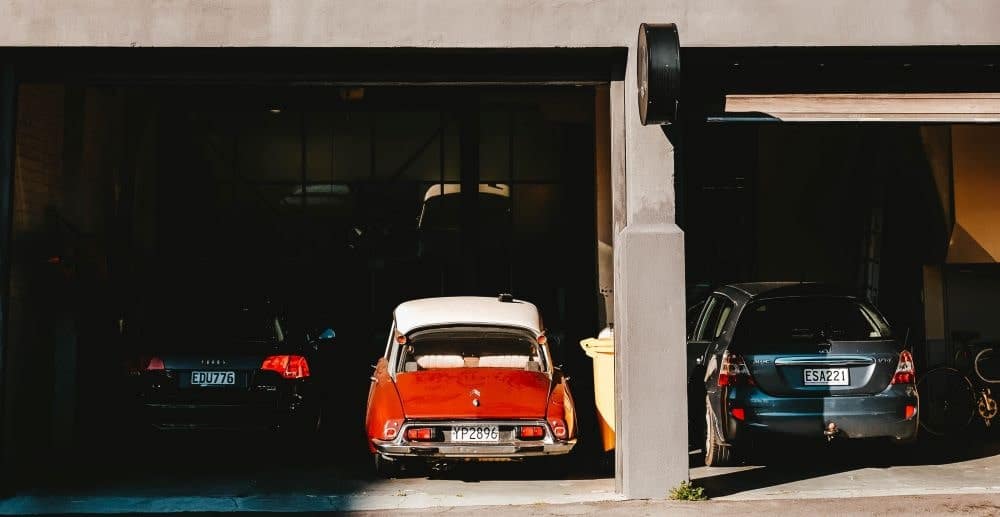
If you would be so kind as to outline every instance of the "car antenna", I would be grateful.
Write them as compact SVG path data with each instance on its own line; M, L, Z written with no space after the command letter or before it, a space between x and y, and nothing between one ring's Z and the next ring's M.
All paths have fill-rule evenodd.
M503 303L511 303L515 300L514 299L513 295L509 293L502 293L498 296L498 300Z

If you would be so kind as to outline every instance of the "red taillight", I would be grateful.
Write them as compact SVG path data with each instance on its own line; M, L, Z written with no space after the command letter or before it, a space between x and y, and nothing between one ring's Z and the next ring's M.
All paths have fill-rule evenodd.
M149 361L148 365L146 367L146 371L158 371L166 369L163 362L159 357L152 357Z
M549 421L554 436L559 439L566 439L568 435L567 427L565 423L562 419L558 418L550 418Z
M907 405L905 408L905 419L907 420L911 420L916 415L916 411L917 409L915 405Z
M521 426L518 431L518 435L520 439L530 440L534 440L543 438L545 434L543 426ZM564 424L562 427L565 428ZM564 432L565 435L565 429Z
M719 371L720 371L717 383L719 387L741 385L753 385L754 382L744 359L739 355L733 354L726 352L723 356Z
M913 359L911 353L905 350L900 353L898 365L892 379L891 384L913 384L915 381L915 369Z
M297 355L274 355L266 358L261 365L261 370L278 372L285 379L296 379L309 377L310 373L308 363L305 357Z
M430 428L409 428L406 432L406 439L414 441L431 441L434 439L435 435L434 429Z
M741 408L732 408L729 413L736 419L740 421L745 421L745 409Z
M395 438L398 434L400 428L402 424L402 419L387 419L384 425L382 431L381 439L386 440L391 440Z

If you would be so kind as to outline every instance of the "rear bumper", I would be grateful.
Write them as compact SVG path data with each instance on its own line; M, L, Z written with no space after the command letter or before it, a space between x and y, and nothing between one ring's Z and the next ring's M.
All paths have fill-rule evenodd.
M553 436L549 427L544 421L515 421L467 422L457 421L453 422L408 422L404 424L396 439L388 441L371 440L376 453L388 458L429 458L466 460L515 459L544 456L564 455L570 453L576 444L576 439L558 440ZM445 429L461 424L497 425L502 429L503 439L494 443L476 443L443 441L427 442L409 441L404 438L409 427L434 427ZM546 427L546 436L539 440L521 440L514 438L511 431L506 431L521 425L537 425Z
M399 457L443 458L456 459L514 459L541 456L568 454L576 444L576 439L554 443L526 442L519 444L455 444L439 443L417 444L394 444L390 442L374 441L376 452L390 458Z
M834 436L850 438L870 438L885 437L906 440L916 437L919 417L919 398L913 386L891 386L883 392L876 395L812 397L807 398L773 397L755 388L745 388L731 391L726 400L726 440L738 441L755 432L761 432L808 437L824 437L831 423L835 425L836 432ZM744 409L745 417L742 421L734 417L732 411L735 407ZM905 418L907 405L915 406L918 410L910 419Z

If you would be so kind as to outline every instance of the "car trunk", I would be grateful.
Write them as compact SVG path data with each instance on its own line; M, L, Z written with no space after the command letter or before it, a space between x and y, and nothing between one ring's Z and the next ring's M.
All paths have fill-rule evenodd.
M834 341L817 344L793 344L782 347L772 347L764 353L744 353L743 357L757 386L766 393L777 396L812 396L872 394L881 392L890 384L899 360L898 344L892 340L875 341Z
M165 379L154 380L160 387L157 398L172 399L178 401L207 401L226 400L237 393L243 394L251 390L260 378L263 361L267 356L275 353L275 345L270 342L213 338L178 342L164 341L156 348L170 351L156 355L162 362Z
M435 420L450 419L533 419L544 417L550 389L550 378L544 373L527 371L518 369L479 367L475 368L449 368L397 373L396 382L406 418Z
M765 392L777 396L798 396L856 395L879 393L889 385L899 362L900 347L882 316L865 301L847 296L802 296L759 300L746 308L742 314L734 336L732 350L743 357L755 383Z

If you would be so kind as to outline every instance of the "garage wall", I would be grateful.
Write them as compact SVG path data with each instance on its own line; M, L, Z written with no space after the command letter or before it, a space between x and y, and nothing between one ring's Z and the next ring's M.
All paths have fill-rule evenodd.
M996 201L1000 191L1000 153L996 152L1000 144L1000 126L966 125L956 125L952 127L951 142L954 177L954 200L955 222L947 259L948 263L995 263L1000 261L1000 228L996 225L1000 217L1000 206Z
M73 87L40 84L22 86L19 93L15 173L14 212L12 239L10 316L7 340L7 382L4 430L13 447L5 447L6 455L50 450L52 454L71 444L81 401L94 399L95 393L79 389L81 371L100 376L109 365L94 361L93 346L114 347L113 339L93 339L89 349L80 349L80 336L108 335L108 329L94 328L92 314L74 313L72 307L84 307L93 312L107 310L108 224L105 200L113 195L114 149L105 126L115 121L114 101Z
M1000 43L995 23L1000 17L1000 4L987 0L834 0L820 3L791 0L630 0L574 0L555 2L540 0L474 0L459 2L444 0L357 2L346 0L179 0L140 3L130 0L12 0L0 7L0 45L210 46L479 47L618 46L634 42L638 23L645 21L677 21L683 43L694 46L855 45L967 45Z
M22 342L27 346L10 347L7 351L7 383L4 422L50 422L49 406L33 404L31 398L19 396L23 393L37 393L46 398L51 397L54 362L52 344L39 335L46 333L32 316L35 312L51 310L51 306L37 288L32 291L29 277L45 276L54 280L57 266L45 264L49 251L43 241L49 207L60 204L64 198L63 149L65 89L59 85L39 85L20 89L17 109L22 112L30 110L31 116L18 118L15 155L14 216L12 239L21 244L13 250L11 271L8 337L13 341ZM23 427L5 426L5 442L35 446L46 438L45 434L32 433ZM13 365L33 364L31 370ZM4 451L11 454L14 449L7 447Z

